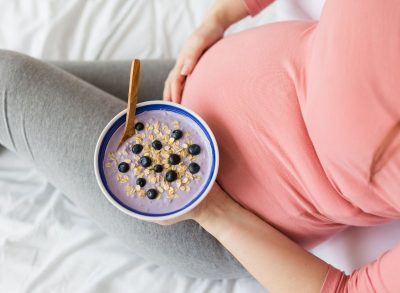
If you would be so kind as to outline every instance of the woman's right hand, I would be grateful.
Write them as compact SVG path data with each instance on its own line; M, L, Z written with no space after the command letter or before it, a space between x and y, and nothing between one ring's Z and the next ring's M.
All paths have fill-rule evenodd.
M207 49L220 39L222 38L225 30L225 27L215 20L206 19L189 37L186 41L179 55L175 65L169 74L165 84L163 95L163 99L167 101L172 101L177 103L181 103L181 97L187 75L191 74L194 68L202 54Z

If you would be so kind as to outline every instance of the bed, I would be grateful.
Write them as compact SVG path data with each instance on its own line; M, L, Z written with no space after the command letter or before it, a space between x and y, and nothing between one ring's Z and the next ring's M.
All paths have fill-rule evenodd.
M135 255L115 239L106 235L77 207L46 181L45 177L12 153L0 147L0 292L20 293L71 292L97 293L148 292L201 293L205 292L232 293L250 292L255 293L267 292L252 278L215 281L189 278L148 263L139 256ZM48 0L14 1L0 0L0 48L16 50L40 58L50 60L110 60L138 58L175 58L185 39L200 21L213 0L120 0L106 1L96 0L84 1L76 0L64 1ZM349 228L310 251L348 274L353 269L374 259L382 253L400 242L400 221L394 221L384 225L362 228ZM228 30L228 34L264 23L289 19L317 19L323 4L323 0L280 0L255 18L247 18Z

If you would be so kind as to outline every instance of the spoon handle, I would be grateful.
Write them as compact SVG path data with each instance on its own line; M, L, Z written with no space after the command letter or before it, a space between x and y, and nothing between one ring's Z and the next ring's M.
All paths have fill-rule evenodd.
M134 59L132 62L131 66L130 81L128 97L128 104L126 120L124 131L124 133L118 146L118 148L130 137L134 135L135 131L134 126L137 101L137 96L139 84L140 66L140 60Z

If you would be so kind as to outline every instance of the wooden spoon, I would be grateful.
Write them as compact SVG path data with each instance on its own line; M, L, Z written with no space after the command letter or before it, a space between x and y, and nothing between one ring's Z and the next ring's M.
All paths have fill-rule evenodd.
M124 132L119 144L118 148L129 138L135 134L135 130L134 126L136 110L137 100L137 96L139 84L140 64L140 60L134 59L132 62L131 66L130 81L128 99L128 105L125 125Z

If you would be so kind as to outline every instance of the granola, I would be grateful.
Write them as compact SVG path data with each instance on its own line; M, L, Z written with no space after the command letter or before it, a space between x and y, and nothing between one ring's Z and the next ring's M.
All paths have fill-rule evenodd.
M191 133L180 129L181 126L178 120L172 121L172 129L168 125L157 120L149 121L144 123L138 122L135 124L136 131L135 135L126 141L123 149L113 152L112 151L107 154L106 168L118 168L119 172L116 175L116 181L120 184L126 185L125 190L126 196L130 197L135 196L142 198L154 199L159 200L164 197L171 200L178 198L191 191L191 186L201 179L201 175L197 174L200 169L200 165L195 162L198 154L200 153L200 146L194 143L191 138ZM153 187L146 186L146 183L152 183ZM132 174L133 178L130 180L127 174Z

